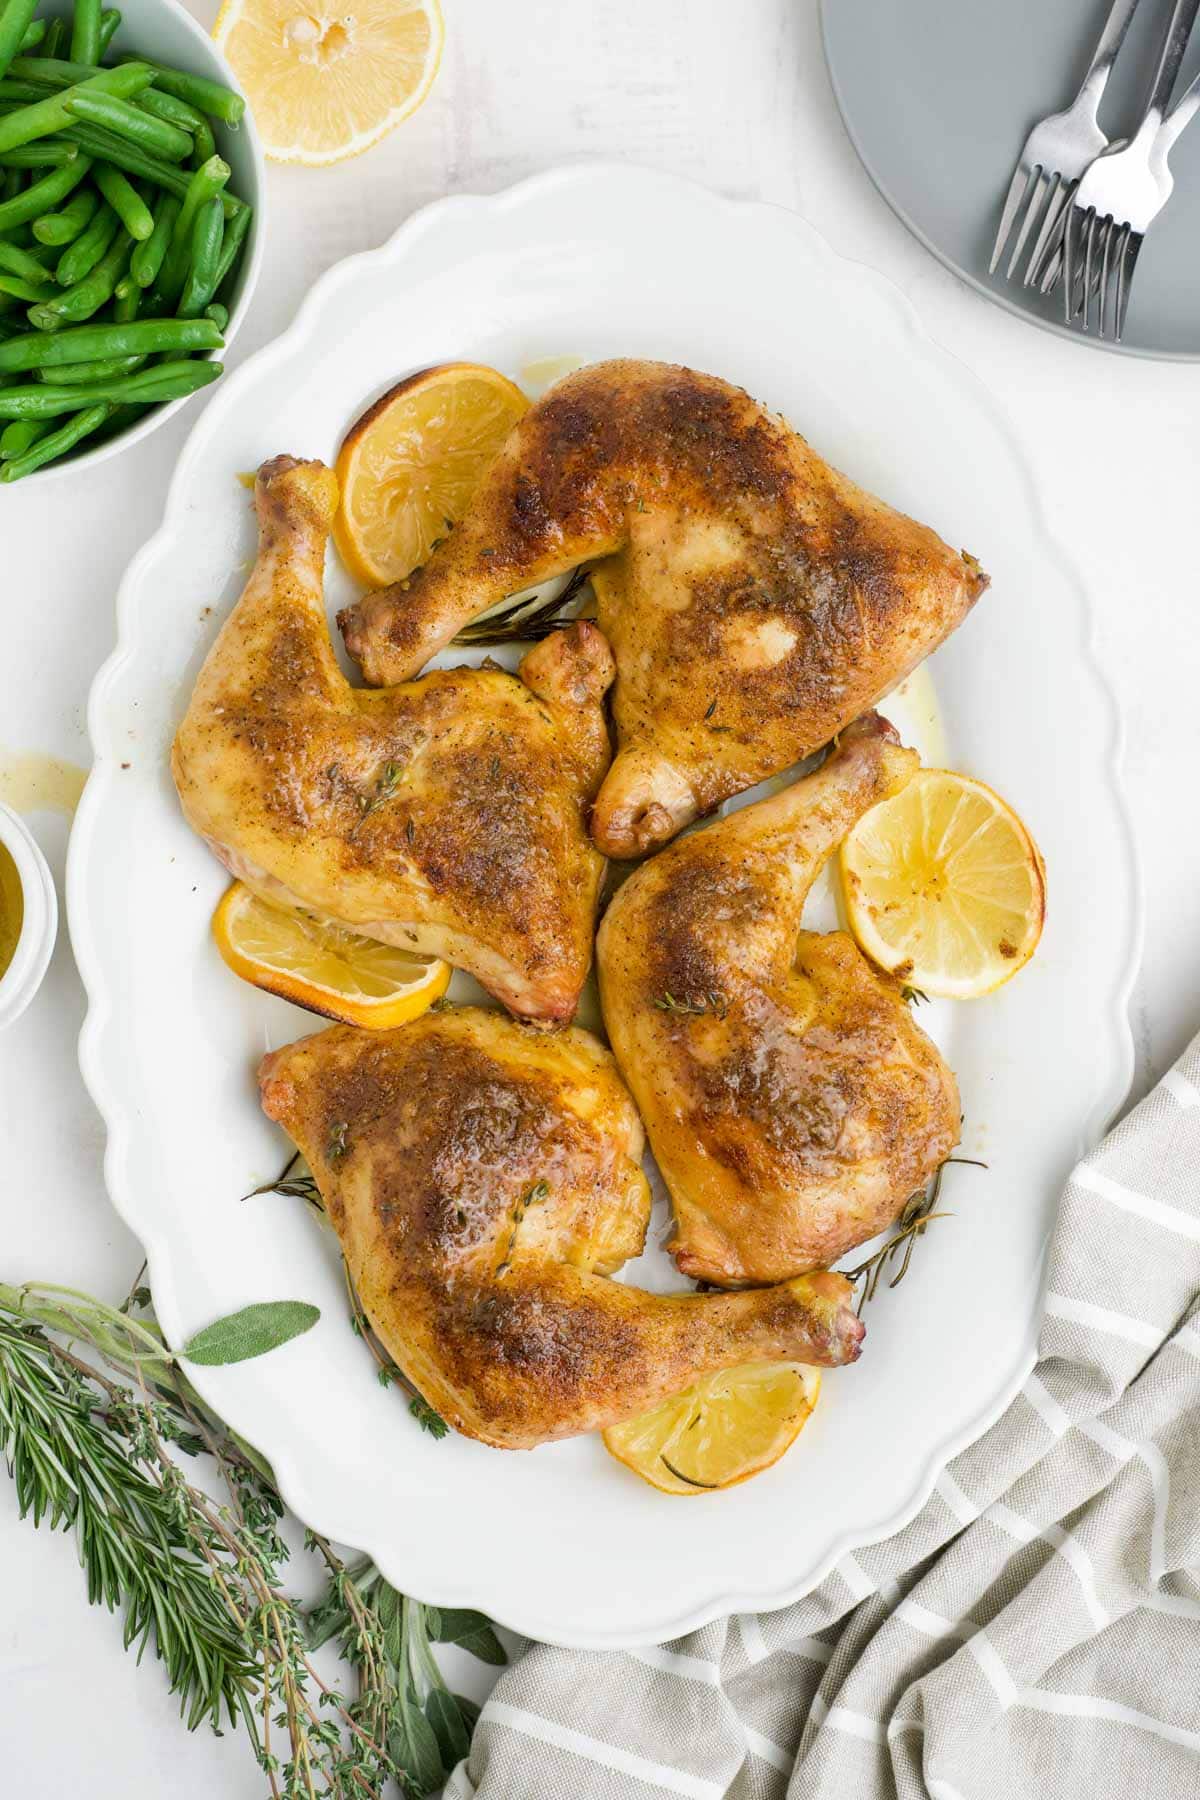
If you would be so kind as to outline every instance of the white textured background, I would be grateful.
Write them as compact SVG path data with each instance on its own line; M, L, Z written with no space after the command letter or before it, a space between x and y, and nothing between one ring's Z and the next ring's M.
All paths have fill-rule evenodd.
M262 284L231 361L275 336L323 268L386 237L415 207L449 192L490 192L555 163L602 155L688 175L733 196L763 198L799 209L841 252L886 272L913 298L929 332L988 382L1008 408L1046 501L1052 528L1086 577L1103 657L1120 700L1127 736L1126 776L1147 902L1147 951L1134 1002L1138 1092L1170 1063L1200 1022L1199 622L1195 541L1200 502L1200 368L1106 357L1036 331L983 301L936 264L889 213L857 163L836 113L821 54L813 0L446 0L447 46L441 74L423 111L368 156L328 172L276 169L270 173L271 236ZM185 1734L152 1662L139 1669L122 1653L117 1622L87 1608L71 1543L17 1522L11 1486L0 1473L0 1792L41 1800L82 1792L95 1800L166 1794L256 1800L263 1783L240 1739ZM113 644L113 597L123 567L157 522L174 457L198 411L193 408L131 454L77 480L0 492L0 794L6 758L31 749L86 764L85 702L90 679ZM29 1014L0 1041L0 1145L4 1146L0 1279L56 1279L114 1297L124 1292L141 1256L103 1197L101 1130L77 1074L74 1046L84 1004L64 936L51 975ZM30 819L61 875L67 822L43 811ZM1071 689L1061 693L1061 731L1072 731ZM216 0L190 0L197 17L211 24Z

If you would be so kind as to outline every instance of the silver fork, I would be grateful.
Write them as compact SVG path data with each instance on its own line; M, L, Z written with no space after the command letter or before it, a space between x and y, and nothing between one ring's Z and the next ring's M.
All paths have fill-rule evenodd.
M1013 229L1021 222L1005 274L1010 279L1040 212L1043 220L1024 277L1029 285L1078 182L1094 159L1108 148L1109 140L1098 124L1098 110L1115 60L1140 0L1113 0L1081 89L1067 110L1047 116L1033 127L1020 153L1007 194L988 271L994 274Z
M1147 229L1169 199L1173 186L1168 159L1175 142L1200 105L1200 80L1195 80L1170 114L1166 110L1200 5L1200 0L1176 0L1139 129L1129 143L1101 154L1078 183L1062 222L1062 268L1066 322L1077 318L1087 333L1094 307L1098 336L1107 337L1110 294L1114 340L1122 339L1133 276ZM1047 292L1057 279L1056 258L1050 260L1042 286Z

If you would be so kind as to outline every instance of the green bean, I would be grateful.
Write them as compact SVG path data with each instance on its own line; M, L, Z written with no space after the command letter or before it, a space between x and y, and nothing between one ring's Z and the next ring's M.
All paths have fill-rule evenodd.
M21 479L70 450L85 437L103 425L112 410L107 403L92 405L79 412L60 428L38 439L26 454L6 462L0 469L0 480L10 483Z
M94 64L98 63L100 48L101 0L74 0L73 26L70 44L70 55L72 60Z
M114 297L113 320L115 324L122 325L135 322L143 299L143 290L131 277L127 277L119 283Z
M64 251L56 267L55 277L60 287L70 287L86 277L108 250L120 227L120 221L111 207L103 201L90 224Z
M25 183L25 177L22 171L16 168L9 168L0 173L0 215L9 201L15 198L21 191Z
M106 253L85 278L30 309L29 321L37 329L53 332L66 323L78 323L89 318L112 299L116 285L127 265L132 239L125 229L121 227Z
M94 177L96 184L104 198L117 214L125 228L136 241L145 241L152 234L154 223L153 216L141 197L122 173L104 164L97 164Z
M117 357L91 362L60 365L52 369L45 369L39 372L39 380L62 385L72 385L108 381L132 372L144 365L145 357L134 356L130 357Z
M13 275L37 285L43 284L48 280L47 272L38 260L27 251L5 241L0 241L0 271Z
M44 55L48 58L58 58L65 46L67 34L66 20L62 17L55 17L50 22L42 48Z
M186 320L147 318L125 325L93 324L63 329L49 337L31 331L0 345L0 372L25 372L58 364L105 360L115 356L161 354L175 355L220 349L224 339L215 324L208 319Z
M218 265L214 292L220 292L238 259L252 219L252 210L244 206L226 225L220 261Z
M215 153L215 142L211 127L203 113L172 96L151 87L138 96L136 103L138 109L189 134L194 143L194 153L197 166Z
M219 199L215 196L205 202L196 215L194 224L189 268L177 312L182 319L199 317L214 296L217 288L224 227L224 218Z
M32 82L10 76L0 80L0 103L5 114L15 111L18 104L31 103L45 98L47 91L45 83Z
M14 148L59 131L72 122L66 101L81 91L115 94L119 98L128 98L150 84L151 71L144 63L131 63L115 69L102 71L77 87L71 87L28 105L0 119L0 151Z
M14 60L11 71L13 76L26 81L57 89L71 88L93 78L102 71L98 62L48 57L22 56Z
M47 36L47 26L45 22L35 18L27 28L20 44L20 52L23 54L41 45Z
M33 220L31 229L36 240L46 246L63 246L75 240L89 223L99 203L99 195L91 186L79 190L60 211L46 213Z
M9 422L0 434L0 458L13 458L24 454L38 438L46 434L51 428L47 422L31 420L15 420Z
M51 141L42 141L0 154L0 167L27 169L64 166L76 160L79 153L78 147L72 144L61 144Z
M225 86L202 77L189 74L153 63L153 86L193 106L202 113L218 118L235 128L245 114L245 102L242 96Z
M229 313L227 307L223 304L214 302L205 309L204 317L214 323L219 331L224 333L228 325Z
M154 221L154 227L150 238L136 246L131 261L131 273L134 281L143 289L152 286L160 270L180 208L180 201L172 195L165 195L160 198Z
M24 224L56 207L84 180L91 168L91 161L85 154L77 158L74 162L52 171L31 185L0 204L0 234L17 225Z
M19 52L25 34L33 20L38 0L8 0L0 12L0 77L6 72L13 59Z
M131 176L149 181L165 191L181 198L186 194L191 172L145 154L102 128L85 125L74 125L58 135L77 145L87 156L108 162ZM244 202L226 191L221 196L226 219L231 221L240 210L247 210Z
M0 294L35 305L53 298L55 289L51 286L29 281L19 276L0 273Z
M72 118L105 128L151 155L160 156L169 161L182 162L193 153L193 140L189 133L150 116L124 101L107 96L78 92L66 102Z
M224 367L218 362L181 360L154 365L129 376L90 386L17 386L0 390L0 418L52 418L74 411L84 404L102 400L108 403L159 403L192 393L218 379Z
M221 157L214 157L192 173L173 232L158 284L168 306L172 306L182 292L189 265L196 217L207 201L218 195L227 182L231 171Z
M100 56L105 53L122 22L122 14L118 9L110 8L103 11L101 17L100 40Z

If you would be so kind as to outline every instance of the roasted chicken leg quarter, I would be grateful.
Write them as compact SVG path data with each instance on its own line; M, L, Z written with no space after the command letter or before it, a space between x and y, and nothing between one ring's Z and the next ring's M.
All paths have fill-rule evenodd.
M598 963L605 1022L617 1060L635 1096L675 1209L677 1229L670 1248L684 1274L716 1283L773 1282L832 1262L888 1225L951 1152L960 1132L959 1098L953 1075L911 1014L898 983L874 970L846 934L801 931L803 903L823 863L861 813L903 787L918 763L883 720L871 714L848 729L819 772L670 846L641 867L618 891L600 927Z
M573 1027L553 1036L534 1034L495 1012L451 1007L384 1034L334 1027L266 1056L259 1071L263 1106L291 1135L313 1172L361 1301L381 1341L430 1403L458 1430L495 1446L520 1448L609 1425L723 1367L780 1358L829 1365L855 1360L862 1334L846 1279L824 1273L743 1295L650 1294L607 1278L643 1245L651 1200L641 1168L643 1129L610 1055L586 1032Z
M592 365L561 381L524 415L486 475L465 516L418 572L339 615L347 645L371 683L408 679L470 619L508 594L586 561L607 559L596 577L600 624L616 655L613 703L619 750L592 809L592 837L607 856L629 858L661 845L697 815L818 749L901 680L959 624L988 582L976 562L834 471L788 424L739 389L710 375L656 362L620 360Z
M603 863L587 835L585 813L608 765L610 750L602 703L614 671L609 648L596 628L585 623L551 635L527 653L518 679L497 668L439 670L385 692L353 689L334 659L323 603L323 557L338 498L335 476L321 464L281 457L262 466L255 486L261 548L247 587L206 658L174 745L172 768L185 816L230 870L266 898L301 905L373 938L444 958L474 975L516 1014L550 1026L571 1019L588 970Z

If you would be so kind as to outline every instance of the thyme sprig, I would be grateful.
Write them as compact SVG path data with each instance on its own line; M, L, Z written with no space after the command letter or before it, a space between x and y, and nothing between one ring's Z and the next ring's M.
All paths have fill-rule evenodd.
M716 991L697 996L679 997L668 991L655 998L654 1005L659 1010L679 1015L696 1016L711 1014L719 1019L725 1019L728 1011L728 1000L726 995Z
M584 566L573 572L565 588L553 598L543 599L528 595L502 601L466 625L452 640L455 646L479 647L538 640L580 616L577 607L581 591L588 580L590 571Z
M899 1265L887 1285L894 1289L908 1272L916 1242L925 1232L929 1224L938 1220L953 1217L952 1213L937 1210L945 1168L953 1163L986 1169L988 1165L976 1159L951 1156L938 1166L927 1186L909 1198L896 1221L894 1233L874 1254L855 1267L838 1271L854 1284L861 1283L855 1309L861 1317L864 1306L875 1297L883 1273L899 1259Z
M305 1546L320 1557L328 1574L324 1597L306 1616L282 1585L289 1551L279 1529L284 1509L268 1465L204 1404L174 1357L148 1307L148 1291L137 1284L120 1308L55 1285L0 1286L0 1450L14 1479L21 1516L74 1533L91 1601L124 1614L124 1644L159 1656L188 1725L243 1724L274 1800L378 1800L390 1781L411 1797L432 1793L467 1747L477 1710L448 1691L430 1647L431 1641L452 1641L493 1664L506 1658L489 1624L478 1614L437 1612L395 1592L369 1561L348 1567L326 1539L308 1532ZM355 1681L349 1694L323 1679L312 1659L322 1619L332 1626ZM219 1479L224 1496L216 1500L184 1467L187 1459Z

